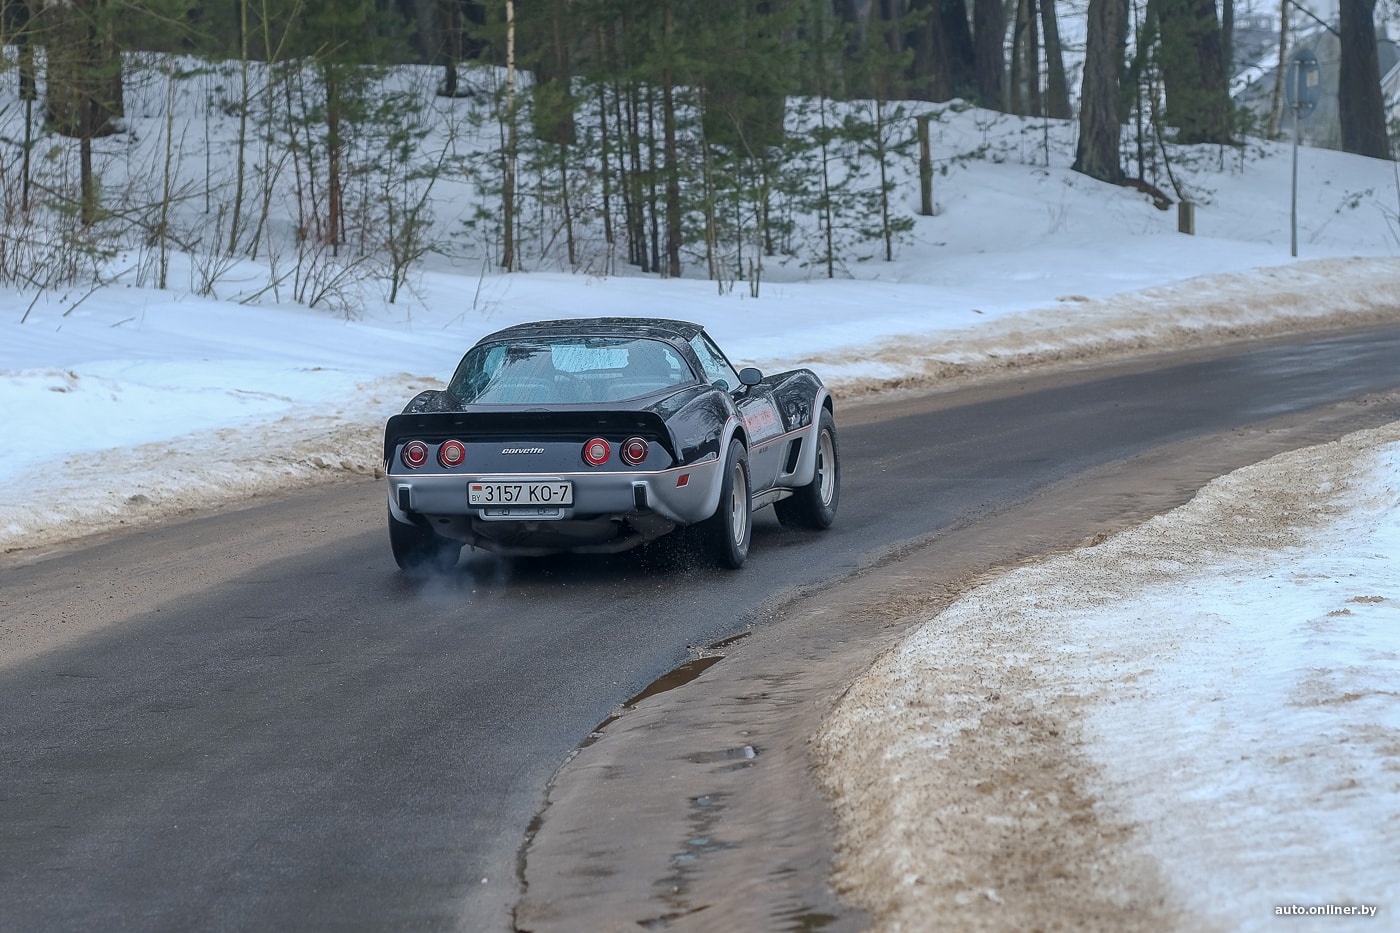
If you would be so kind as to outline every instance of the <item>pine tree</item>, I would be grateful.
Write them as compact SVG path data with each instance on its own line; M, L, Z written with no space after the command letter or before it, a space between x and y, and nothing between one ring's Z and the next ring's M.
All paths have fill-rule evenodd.
M1167 122L1177 128L1177 141L1183 143L1230 143L1232 134L1232 113L1228 92L1228 81L1222 57L1222 38L1214 0L1155 0L1160 43L1158 57L1165 88ZM1153 8L1149 3L1149 17Z
M371 111L372 82L381 72L376 68L390 58L390 50L400 37L393 32L397 22L384 14L373 0L304 0L304 10L299 18L302 26L301 47L307 51L320 84L321 100L311 113L320 117L324 129L322 144L325 154L325 219L320 236L334 248L345 240L345 154L356 124L364 120Z
M854 209L853 221L866 239L877 239L882 242L886 261L893 261L895 240L913 227L912 217L896 217L891 201L894 185L891 174L893 160L902 157L917 142L913 134L905 132L908 116L902 105L895 103L904 86L903 80L913 53L900 42L893 42L887 30L885 34L868 33L853 67L862 85L872 88L870 99L848 113L843 122L845 134L862 158L871 161L879 180L877 186L865 190ZM907 34L907 25L922 15L916 11L904 20L893 20L889 25ZM866 165L853 165L851 171L861 174L866 170Z

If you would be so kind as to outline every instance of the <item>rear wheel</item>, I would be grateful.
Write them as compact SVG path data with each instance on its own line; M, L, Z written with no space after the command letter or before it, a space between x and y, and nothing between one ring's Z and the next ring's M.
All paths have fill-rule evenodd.
M701 523L698 528L706 551L720 566L733 569L740 568L745 562L750 545L752 528L751 517L750 481L746 449L742 442L736 439L730 443L725 463L718 506L713 516Z
M388 515L389 534L392 552L398 566L404 570L420 570L443 571L450 570L458 562L462 544L436 534L429 529L416 524L399 521L390 511Z
M823 409L819 419L816 454L816 466L812 481L794 491L793 495L774 504L774 510L780 522L785 526L821 529L829 527L834 519L840 496L839 450L835 434L834 419L829 411Z

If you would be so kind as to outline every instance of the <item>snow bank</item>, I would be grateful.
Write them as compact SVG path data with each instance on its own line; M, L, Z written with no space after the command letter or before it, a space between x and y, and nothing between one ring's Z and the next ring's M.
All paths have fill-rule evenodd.
M1380 905L1383 911L1400 901L1394 858L1400 847L1400 431L1397 424L1281 456L1212 481L1187 505L1092 547L1014 571L966 595L879 663L847 693L816 742L822 776L843 822L838 888L872 911L881 930L1027 928L1051 916L1073 928L1265 930L1277 923L1275 908ZM1291 917L1289 930L1338 929L1349 917Z

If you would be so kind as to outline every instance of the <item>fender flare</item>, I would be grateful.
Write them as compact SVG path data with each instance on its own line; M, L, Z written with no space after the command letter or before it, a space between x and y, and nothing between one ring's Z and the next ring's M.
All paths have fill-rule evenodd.
M820 418L823 410L830 411L834 419L834 400L825 386L820 386L815 396L812 409L813 416L811 422L802 433L803 442L797 465L792 475L791 483L792 487L801 487L811 482L815 475L817 448L817 440L820 429Z

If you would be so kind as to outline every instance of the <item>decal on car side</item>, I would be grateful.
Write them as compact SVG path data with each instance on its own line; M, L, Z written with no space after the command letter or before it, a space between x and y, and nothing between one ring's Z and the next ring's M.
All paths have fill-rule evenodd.
M749 411L745 411L742 419L746 430L754 441L773 436L783 433L775 411L767 404Z

